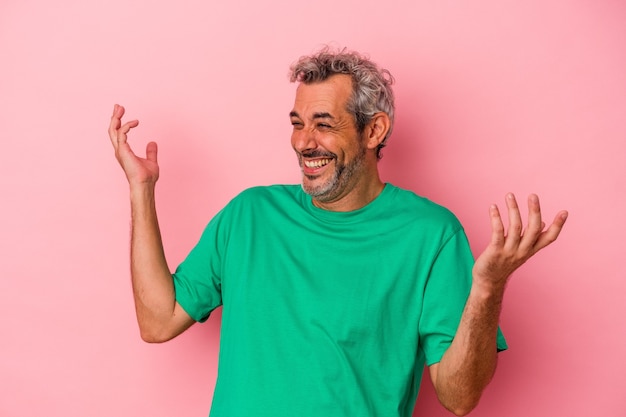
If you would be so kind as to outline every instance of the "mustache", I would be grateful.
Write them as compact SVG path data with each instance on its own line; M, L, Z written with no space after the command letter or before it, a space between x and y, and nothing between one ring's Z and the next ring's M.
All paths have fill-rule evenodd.
M313 151L307 151L300 153L299 154L300 157L311 158L337 158L337 155L331 152L327 151L315 150L311 150Z

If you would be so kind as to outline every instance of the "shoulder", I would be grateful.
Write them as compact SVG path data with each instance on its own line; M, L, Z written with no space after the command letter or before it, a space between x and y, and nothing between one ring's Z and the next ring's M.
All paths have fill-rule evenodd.
M280 211L294 209L295 206L301 206L302 202L302 191L300 185L271 185L269 186L257 186L246 189L241 192L228 203L224 210L231 212L243 212L250 211L259 214L263 212L281 210Z
M293 200L299 198L301 187L297 185L279 185L257 186L246 189L237 195L230 203L257 203L286 200Z
M209 222L208 228L215 227L228 229L232 227L240 227L251 222L265 221L278 216L284 216L291 211L294 211L294 206L298 204L298 191L301 187L293 185L272 185L268 186L257 186L245 189L238 194L227 203Z
M405 216L413 219L446 226L456 229L460 229L461 225L456 215L447 208L423 196L419 195L412 191L408 190L388 184L389 189L389 204L396 211L396 215Z

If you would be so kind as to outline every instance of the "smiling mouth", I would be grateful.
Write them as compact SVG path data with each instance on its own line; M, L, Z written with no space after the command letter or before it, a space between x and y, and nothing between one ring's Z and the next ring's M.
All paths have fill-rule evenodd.
M330 158L322 158L324 159L308 160L304 160L303 163L307 168L311 168L315 169L316 168L320 168L330 163L333 160Z

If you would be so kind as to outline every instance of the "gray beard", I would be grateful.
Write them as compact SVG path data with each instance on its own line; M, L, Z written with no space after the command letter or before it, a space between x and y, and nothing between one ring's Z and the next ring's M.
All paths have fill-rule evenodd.
M302 182L302 189L313 198L321 202L329 202L334 200L337 196L343 192L354 176L360 172L364 161L365 160L366 148L362 147L354 160L346 165L336 166L335 170L332 176L323 184L315 186L306 185ZM315 177L308 176L310 179L314 179Z

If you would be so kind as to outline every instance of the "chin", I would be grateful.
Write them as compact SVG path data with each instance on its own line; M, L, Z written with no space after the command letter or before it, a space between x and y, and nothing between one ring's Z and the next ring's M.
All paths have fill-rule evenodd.
M305 192L315 199L323 202L327 201L332 200L334 193L334 184L328 184L314 185L309 182L308 184L306 180L302 182L302 187Z

